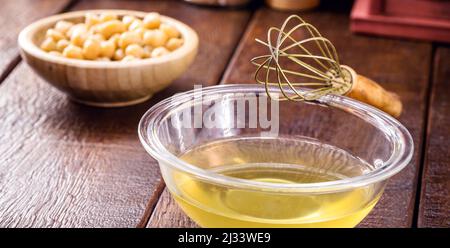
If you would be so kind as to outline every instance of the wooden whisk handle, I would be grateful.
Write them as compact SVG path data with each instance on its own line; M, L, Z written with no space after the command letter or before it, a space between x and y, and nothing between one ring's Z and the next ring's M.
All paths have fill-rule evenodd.
M360 75L357 75L351 90L347 95L352 98L366 103L376 107L391 115L395 117L399 117L402 111L402 104L398 95L394 93L390 92L386 90L377 83L370 79Z

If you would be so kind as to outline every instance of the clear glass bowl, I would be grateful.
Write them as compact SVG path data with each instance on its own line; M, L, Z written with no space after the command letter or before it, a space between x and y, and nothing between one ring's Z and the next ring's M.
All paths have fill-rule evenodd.
M411 136L405 127L392 117L370 106L345 97L329 95L312 102L268 101L264 86L256 85L222 85L204 88L201 92L191 91L175 95L155 105L143 116L139 125L139 136L143 145L150 155L158 161L165 182L173 197L187 215L202 227L354 227L367 215L379 200L387 180L405 167L411 159L413 152L413 144ZM273 121L270 125L259 118L268 112ZM269 91L280 93L279 88L273 87Z

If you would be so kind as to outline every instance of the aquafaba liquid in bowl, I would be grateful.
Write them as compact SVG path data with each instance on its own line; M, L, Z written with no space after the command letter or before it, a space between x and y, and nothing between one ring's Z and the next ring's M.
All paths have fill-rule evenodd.
M369 186L346 191L321 194L288 194L238 189L231 188L202 181L183 173L173 176L177 191L173 193L176 200L187 214L195 219L201 226L216 227L349 227L354 226L366 216L377 202L382 191L382 187ZM371 170L371 166L367 163L338 148L321 144L307 139L277 138L254 138L227 139L209 143L195 148L180 156L183 161L196 165L212 172L231 177L253 181L277 184L303 184L327 182L363 175Z

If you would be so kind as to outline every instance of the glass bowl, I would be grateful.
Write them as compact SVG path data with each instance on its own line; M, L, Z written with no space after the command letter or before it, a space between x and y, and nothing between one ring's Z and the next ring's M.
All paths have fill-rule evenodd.
M139 137L147 152L158 161L164 181L175 200L186 214L202 227L354 227L368 214L381 197L387 180L405 167L411 159L413 152L413 144L411 136L405 127L392 117L370 106L342 96L328 95L311 102L274 101L267 98L265 86L255 85L219 85L178 94L155 105L142 117L139 126ZM277 87L272 87L269 92L281 94Z

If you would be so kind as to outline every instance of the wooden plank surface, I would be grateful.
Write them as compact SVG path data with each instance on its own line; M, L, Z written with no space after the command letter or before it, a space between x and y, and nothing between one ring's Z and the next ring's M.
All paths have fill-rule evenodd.
M201 46L198 57L187 73L170 87L150 101L134 107L111 109L102 109L87 107L70 102L65 96L38 78L27 65L21 63L5 80L0 89L0 158L0 227L127 227L140 226L147 222L148 216L160 194L163 186L156 162L146 153L140 144L137 135L137 124L144 112L157 100L182 90L192 89L194 83L213 84L219 81L229 58L249 18L248 11L199 8L173 1L83 1L74 7L80 9L107 8L133 9L147 11L157 11L163 14L174 16L192 26L199 34ZM225 19L233 21L221 23L221 32L213 25L208 25L206 20L218 23Z
M309 12L302 15L305 19L313 24L328 38L334 43L340 55L342 63L350 65L361 74L370 77L379 82L388 89L398 93L401 97L404 104L404 111L400 120L410 131L414 139L415 149L413 160L402 172L391 179L382 198L370 215L361 223L359 227L408 227L412 226L420 155L422 148L426 94L428 85L429 67L431 56L431 45L426 43L414 42L353 35L349 31L348 13L325 10L318 12ZM266 54L265 48L255 43L254 38L266 39L266 32L270 26L280 26L284 20L289 14L263 8L253 16L245 35L228 68L222 83L254 83L253 76L255 69L249 62L254 56ZM148 227L178 227L194 225L169 198L169 194L165 192L160 199L150 220Z
M35 20L42 17L56 13L64 9L70 2L70 0L15 0L13 1L2 1L0 9L0 29L2 34L0 38L0 83L17 63L19 59L19 55L17 47L17 37L21 29Z
M450 227L450 141L449 137L450 133L450 47L439 47L436 52L434 64L433 85L431 93L431 101L428 120L427 141L422 178L420 206L419 210L418 223L418 227Z

